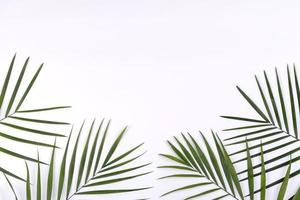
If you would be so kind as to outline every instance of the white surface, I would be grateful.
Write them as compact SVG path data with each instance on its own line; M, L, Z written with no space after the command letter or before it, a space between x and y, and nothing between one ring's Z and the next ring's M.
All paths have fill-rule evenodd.
M265 69L273 72L274 66L283 67L287 64L300 63L300 33L299 12L300 4L295 1L196 1L72 1L0 1L0 71L2 77L13 54L17 52L19 66L28 55L32 57L31 66L36 67L40 62L45 62L45 67L30 97L32 105L47 105L65 104L74 106L69 116L74 122L86 118L112 118L115 127L119 128L123 125L129 125L130 129L127 136L134 144L145 140L148 153L145 160L154 160L154 167L164 162L156 154L168 151L165 141L174 135L188 131L194 134L198 130L208 133L211 127L217 131L232 125L231 122L219 118L220 114L253 113L238 94L234 86L238 84L258 98L253 75ZM145 180L157 187L144 193L154 199L171 186L154 180L161 172L157 173ZM296 190L292 187L289 191ZM1 198L7 198L1 194Z

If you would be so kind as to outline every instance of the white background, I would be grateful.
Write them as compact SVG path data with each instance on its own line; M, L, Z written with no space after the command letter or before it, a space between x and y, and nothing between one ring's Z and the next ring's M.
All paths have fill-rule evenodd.
M243 100L234 87L237 83L254 96L259 97L254 80L255 73L261 75L264 69L271 73L276 65L282 73L287 64L300 64L300 4L296 1L193 1L77 1L16 1L0 1L0 71L3 78L12 56L17 51L17 62L20 66L27 56L31 56L30 66L35 69L41 62L45 62L45 67L27 103L35 106L72 105L72 110L65 116L72 122L79 122L85 118L104 117L113 119L113 126L118 130L124 125L129 125L127 137L132 143L145 142L145 147L148 151L144 160L153 161L153 169L165 161L156 155L167 151L166 140L183 132L190 132L196 135L199 129L208 135L211 128L219 132L224 128L232 126L232 122L219 118L221 114L252 115L251 109ZM144 180L157 187L144 194L155 199L177 182L159 182L155 180L163 172L157 172ZM289 192L295 191L297 184L290 187ZM10 198L2 194L1 198ZM104 199L116 199L111 196Z

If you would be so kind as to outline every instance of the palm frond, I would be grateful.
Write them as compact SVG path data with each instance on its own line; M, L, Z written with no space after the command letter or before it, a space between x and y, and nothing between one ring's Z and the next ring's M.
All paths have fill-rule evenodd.
M95 119L88 128L87 139L82 143L79 142L83 140L82 135L86 126L84 121L82 124L78 134L74 134L72 129L69 137L61 160L57 163L55 153L57 149L53 148L51 159L48 169L48 176L46 178L47 185L44 187L41 186L41 175L38 170L37 183L35 183L38 188L36 191L37 200L42 196L47 196L47 199L71 199L76 196L87 195L102 195L131 192L135 192L152 188L147 186L143 187L141 182L140 187L126 188L120 188L120 186L114 184L123 182L138 178L152 173L146 168L152 163L137 164L134 162L144 154L142 153L138 153L142 144L135 146L120 154L115 153L119 146L127 129L126 127L120 132L117 138L113 142L109 147L106 140L110 124L109 120L102 135L101 134L104 124L104 120L102 120L96 131L94 131L95 123ZM54 165L59 165L58 177L55 181L56 173L54 169ZM75 143L72 149L70 146L71 140L74 135ZM32 193L27 184L27 196L31 196ZM27 183L30 183L30 176L27 176ZM53 184L55 182L59 183L57 185ZM106 186L110 186L108 190ZM133 154L139 154L136 156Z
M275 89L269 77L265 71L264 74L264 79L265 85L262 85L256 75L255 78L263 105L264 106L259 106L255 101L246 94L241 88L237 87L239 92L256 113L259 117L255 118L228 116L222 116L223 118L232 119L241 122L241 125L233 128L224 129L224 131L230 131L236 135L228 137L224 140L226 142L226 146L229 146L245 144L247 141L257 143L248 149L251 150L260 149L259 141L263 140L264 151L261 153L252 154L251 159L259 156L263 153L271 156L271 159L264 161L264 165L267 166L266 173L288 166L290 162L283 161L278 164L279 160L293 154L297 154L300 150L299 130L300 110L300 88L296 71L296 67L294 65L292 73L287 66L287 77L286 86L287 90L285 95L284 84L281 83L278 71L275 69ZM239 155L239 158L233 162L238 163L247 160L247 157L242 154L247 151L247 147L229 154L231 156L235 156ZM290 160L293 163L299 161L300 157L298 156ZM298 175L299 171L291 172L293 177ZM242 174L247 173L247 170L241 170L238 174ZM254 169L261 167L261 163L252 167ZM254 177L259 175L262 173L256 173ZM271 164L276 163L275 166ZM280 153L274 153L275 151Z
M179 139L175 137L176 144L169 141L168 142L173 154L160 154L165 158L175 164L159 166L159 168L165 169L176 170L176 173L175 173L158 178L161 179L185 179L192 180L188 184L171 190L160 196L166 196L176 192L191 192L196 193L183 198L186 199L194 199L202 196L206 199L205 195L210 194L210 199L221 199L227 197L231 197L235 199L256 199L255 195L260 194L260 199L262 200L266 199L266 193L267 189L281 183L281 185L277 195L277 200L283 200L286 195L289 179L296 175L297 171L291 173L292 158L290 160L285 175L281 178L270 183L267 183L267 175L264 163L265 163L262 142L260 146L261 152L260 157L261 165L261 170L259 174L260 178L260 186L255 185L254 177L256 177L254 171L253 160L248 142L246 142L247 174L247 178L242 180L240 179L232 162L222 142L217 134L213 133L214 145L210 145L202 133L200 133L203 139L204 145L200 144L200 141L197 142L189 133L189 140L186 135L182 134L182 138L186 143L182 143ZM248 181L244 183L248 186L248 193L246 196L241 186L244 181ZM199 147L201 146L205 147L206 153ZM295 196L299 195L299 190L295 195ZM212 149L215 146L216 151Z
M281 185L277 195L277 200L283 200L286 195L286 192L288 185L289 180L291 176L291 160L290 158L289 164L284 177L283 180L278 180L271 182L273 183L266 184L266 173L264 163L263 145L261 143L261 163L260 182L260 186L259 188L255 190L254 185L254 180L253 171L254 169L252 165L252 160L250 150L248 144L248 142L246 142L247 154L247 163L248 163L247 167L248 177L247 176L248 182L248 188L249 194L245 196L250 198L251 199L255 199L254 196L255 194L260 193L260 199L262 200L266 199L266 190L271 187L280 183L281 183ZM297 195L297 194L298 193L294 194Z
M182 139L184 143L180 141L177 137L174 137L175 143L168 141L168 143L172 150L174 155L166 154L159 154L175 164L173 165L167 165L159 166L159 168L176 170L177 173L161 177L160 179L181 178L188 178L193 179L195 183L186 185L172 190L165 193L161 196L165 196L180 191L186 191L199 188L199 192L193 195L189 195L184 199L192 199L210 194L216 197L213 199L219 199L230 196L236 199L245 199L234 167L224 146L218 137L213 132L214 143L217 153L213 149L203 134L200 131L200 134L204 143L205 151L200 147L200 143L196 141L194 137L190 134L182 134Z
M16 56L15 54L11 62L1 89L0 100L0 140L5 140L18 145L19 149L25 148L29 145L40 146L51 148L54 148L53 144L46 142L41 142L44 140L28 139L32 136L37 134L45 138L65 137L63 133L47 131L47 128L57 129L57 126L69 124L67 123L54 120L42 119L43 115L39 120L31 116L37 112L42 112L57 109L69 108L65 106L52 107L40 109L22 110L22 107L26 99L42 69L43 65L42 63L33 76L27 84L25 78L26 74L26 70L29 64L29 58L27 58L19 74L15 83L12 78L16 68L14 66ZM0 152L13 158L22 159L28 161L44 163L44 162L39 161L31 155L26 155L24 152L11 148L16 145L10 145L8 148L2 145L6 143L1 141ZM0 166L0 171L9 176L25 181L25 180L18 175L11 169L5 169L5 166ZM41 130L40 126L45 127L45 130ZM48 116L45 114L44 118Z

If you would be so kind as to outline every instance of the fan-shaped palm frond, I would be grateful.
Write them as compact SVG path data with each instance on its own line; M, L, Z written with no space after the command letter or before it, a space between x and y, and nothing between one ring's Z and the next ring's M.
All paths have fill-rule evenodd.
M257 142L249 150L256 149L260 147L259 141L263 139L264 153L270 155L273 159L266 160L264 164L267 165L276 164L266 170L267 173L289 165L289 161L284 161L280 162L281 159L300 151L299 129L300 111L300 88L295 66L294 66L292 74L290 71L288 66L287 69L287 85L288 90L286 95L284 94L283 85L280 80L278 71L275 68L276 84L276 92L274 89L266 72L264 72L264 77L266 92L263 86L259 81L259 79L255 76L256 81L262 102L264 106L262 107L255 103L242 89L237 86L239 92L258 115L258 117L254 118L235 116L221 116L224 118L235 120L246 123L234 128L226 129L223 131L229 131L237 133L235 135L225 139L226 145L227 146L243 144L247 141ZM230 154L230 156L241 155L248 150L244 148ZM240 156L234 163L238 163L247 160L247 157ZM300 174L300 169L292 172L290 177L294 177ZM290 160L293 163L300 160L300 156L299 155ZM260 156L261 153L251 154L252 158ZM242 174L247 172L247 170L243 170L237 174ZM254 165L253 168L255 169L260 167L260 165Z
M53 148L50 164L47 171L48 175L45 179L47 183L45 187L41 184L43 178L41 175L40 163L37 163L38 167L36 183L32 185L37 189L32 190L31 186L30 173L27 166L27 179L26 190L27 200L47 198L48 200L53 199L71 199L75 196L86 195L98 195L122 193L133 192L149 189L151 187L142 187L142 183L135 187L131 188L118 188L121 186L114 186L114 184L142 177L152 172L146 169L151 163L137 164L134 162L145 153L138 153L143 143L133 147L116 156L116 151L122 139L127 128L125 127L120 133L110 146L107 146L107 138L110 121L107 124L103 132L104 120L102 120L96 131L93 131L95 124L95 120L90 124L87 139L80 145L81 136L84 128L84 123L83 123L75 139L73 148L70 147L70 142L72 130L67 142L62 159L57 163L59 166L58 177L55 181L55 172L54 167L56 162L55 157L56 149ZM113 186L108 189L104 186ZM54 182L58 183L55 186ZM34 196L32 191L34 191Z
M175 192L187 190L195 188L199 188L199 190L196 194L188 196L184 199L191 199L203 196L209 194L215 194L215 199L220 199L227 196L231 196L236 199L243 199L244 197L235 169L226 151L219 138L214 133L213 135L216 148L218 152L217 155L204 136L200 133L203 139L205 146L205 152L201 147L200 143L196 141L191 134L186 135L182 134L183 142L182 142L176 137L174 137L178 147L170 141L167 142L175 155L165 154L159 154L162 156L175 163L174 165L163 165L158 168L176 169L179 172L175 174L162 177L159 179L172 178L192 178L197 182L169 191L161 196L165 196ZM209 186L209 188L201 189L205 186Z
M44 163L39 161L34 157L26 155L24 152L16 150L12 150L11 147L6 147L2 145L6 143L2 141L7 141L15 143L19 145L23 145L25 146L18 146L20 149L29 147L25 145L35 145L53 148L53 144L36 140L30 139L30 135L38 135L46 138L65 137L62 133L48 131L44 129L36 128L41 126L46 127L54 126L59 125L64 125L69 124L64 122L38 119L32 117L33 114L53 110L68 108L68 106L51 107L38 109L22 110L22 107L38 76L43 66L42 63L29 82L30 83L25 83L24 78L29 61L29 58L27 58L19 74L15 83L13 83L12 76L14 69L14 65L16 56L14 56L11 62L2 87L0 97L0 140L2 140L0 148L0 152L13 157L35 162ZM4 166L0 166L0 171L9 176L25 181L24 179L17 175L9 169L5 169ZM25 87L24 91L22 91L21 87ZM9 91L11 87L13 91Z
M289 163L288 168L284 177L269 184L266 183L266 171L264 161L263 147L261 145L261 170L259 174L254 174L254 169L250 152L250 148L246 141L246 148L247 170L248 177L244 180L239 180L236 170L224 146L218 136L213 133L214 142L217 153L211 148L213 148L207 141L205 137L201 134L205 145L206 153L202 150L200 142L198 142L188 133L189 139L183 133L182 135L184 143L175 137L174 136L177 146L169 141L167 141L175 155L167 154L162 154L160 155L177 164L171 165L165 165L158 167L161 168L174 169L179 172L174 174L161 177L160 179L181 178L187 178L194 179L194 183L169 191L161 196L165 196L176 192L197 189L196 194L188 196L184 199L192 199L204 196L207 199L206 195L210 194L210 198L213 200L218 200L226 197L230 197L243 200L248 197L252 200L254 200L254 195L258 193L260 194L260 200L266 200L266 190L271 187L281 182L282 182L280 189L277 196L277 200L283 200L288 184L289 178L293 176L291 172L291 160ZM249 194L245 195L244 190L242 190L241 183L247 180L248 190ZM260 178L260 186L255 189L254 180L258 175ZM299 196L300 190L290 199L296 200Z

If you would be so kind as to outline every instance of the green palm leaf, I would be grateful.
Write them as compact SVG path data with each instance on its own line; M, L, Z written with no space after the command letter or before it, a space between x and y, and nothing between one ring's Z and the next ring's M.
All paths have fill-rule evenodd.
M262 142L261 145L261 170L260 185L261 190L260 193L260 198L261 200L265 200L266 196L266 175L264 161L265 163L264 159L263 150ZM252 167L252 172L253 170L253 165ZM250 155L249 156L250 158Z
M31 196L30 181L30 174L28 166L26 162L25 161L26 167L27 176L26 181L26 198L27 200L31 200Z
M19 74L14 71L18 69L14 66L16 58L15 54L11 62L2 86L0 98L0 126L4 131L0 130L0 140L4 139L11 141L18 146L18 149L27 148L25 145L43 146L45 147L54 148L53 144L36 140L30 139L29 135L38 134L44 138L64 137L64 135L58 132L44 131L47 129L52 129L57 130L58 126L64 125L68 125L68 123L54 120L42 119L36 119L31 115L37 112L43 112L58 109L68 108L64 106L51 107L40 109L22 110L22 107L25 102L27 97L40 73L44 64L40 65L33 76L27 84L26 82L27 70L30 60L28 57L20 70ZM12 148L16 145L12 145L9 147L0 146L0 152L7 155L11 156L12 158L23 159L27 161L45 163L38 160L33 155L27 155L20 151ZM7 170L5 166L1 166L0 171L9 176L22 180L25 180L15 173L13 169ZM18 75L15 82L12 77L15 72ZM40 130L41 124L46 129L44 130ZM41 118L47 118L46 112L43 117L41 114Z
M250 151L248 146L248 142L246 142L247 154L247 160L248 176L248 183L250 196L250 200L254 200L254 182L252 162L250 154Z
M15 200L18 200L18 198L14 188L8 177L7 177L5 173L3 173L4 176L12 192L14 196Z
M122 188L113 184L132 180L149 174L152 172L145 168L151 163L147 163L142 165L134 164L135 160L141 157L142 154L132 157L140 150L141 144L119 155L116 152L121 142L126 129L125 127L113 142L111 146L107 146L106 142L102 143L103 137L107 137L110 121L108 122L105 130L101 137L100 137L104 120L99 125L96 132L94 131L95 119L88 128L83 122L77 135L72 133L73 131L73 127L67 142L62 159L59 163L58 180L55 180L55 175L56 171L53 167L56 162L56 156L55 156L57 149L53 148L50 164L48 170L47 186L38 190L42 195L44 192L48 199L71 199L76 196L87 195L100 195L122 193L135 192L151 188L146 186L144 187ZM103 154L102 153L98 159L99 152L95 148L100 145L103 150L107 148L107 153ZM88 129L87 139L81 138L86 126ZM70 147L71 136L74 135L75 143L73 147ZM108 185L113 187L109 189L102 187ZM132 167L127 167L130 163ZM30 181L28 176L27 183ZM39 173L38 177L42 178ZM140 172L140 170L144 170L144 172ZM91 173L95 170L95 174ZM54 184L54 180L58 185Z
M283 200L285 195L288 184L291 167L291 163L288 167L285 177L282 183L279 191L277 200Z
M263 167L266 167L265 173L270 173L277 169L283 168L289 165L289 162L284 161L280 162L279 160L300 151L300 141L298 137L299 122L300 111L299 107L300 103L300 93L298 80L295 65L293 71L290 71L288 66L287 68L287 79L286 84L281 83L277 69L275 69L275 83L273 88L272 82L266 72L264 72L265 92L263 86L259 81L259 79L255 76L263 106L260 106L241 89L238 87L239 92L258 115L258 117L250 120L243 120L249 117L221 116L228 119L233 119L241 122L241 125L233 128L224 129L225 132L232 131L236 135L225 138L226 146L231 146L243 144L247 142L257 143L249 148L249 151L257 149L262 145L264 148L263 152L252 154L250 158L254 158L266 154L272 158L265 161L264 160ZM239 163L247 160L247 157L242 154L248 150L245 147L244 149L233 152L230 153L230 156L239 156L239 158L232 163ZM299 161L300 157L298 156L289 161L292 163ZM237 174L240 175L247 173L247 169L243 169ZM261 164L253 165L253 169L257 169L263 166ZM262 172L252 174L255 177L261 175ZM285 94L284 85L286 85L287 90ZM260 145L259 143L263 138L264 142ZM245 125L245 121L252 124ZM248 179L248 177L241 180L242 181ZM296 172L292 175L297 176ZM284 180L284 177L279 180Z
M204 142L204 146L199 142L197 142L189 133L190 139L189 141L183 133L182 137L185 142L185 144L175 137L176 145L169 141L168 142L174 155L168 154L161 154L165 158L171 162L175 163L175 165L163 165L158 168L164 169L175 170L175 173L174 173L160 177L159 180L170 179L185 179L192 180L187 184L173 189L161 195L161 197L167 196L177 192L183 192L192 190L195 194L187 196L183 199L193 199L203 197L203 199L207 199L206 195L210 194L210 198L217 200L230 196L236 199L256 199L255 194L260 193L260 199L262 200L266 199L266 190L275 185L282 183L277 196L278 200L282 200L285 197L289 179L299 174L300 170L291 173L291 167L292 159L290 159L286 173L284 177L267 184L267 182L264 155L263 146L261 141L260 150L261 172L259 173L260 179L260 186L258 189L254 183L255 174L254 173L253 158L250 151L251 147L246 141L246 146L247 178L243 179L239 179L239 177L234 166L234 165L218 135L212 132L214 142L217 152L212 149L214 145L210 145L202 133L200 133ZM214 175L215 179L213 179L209 173L205 174L200 166L204 159L209 166L203 165L206 170L210 169ZM242 182L246 180L249 194L245 196L241 186ZM200 148L202 153L200 159L196 159L199 154L199 149L197 152L197 148ZM206 153L199 146L205 147ZM222 191L223 194L217 193L217 191ZM191 145L190 140L196 144ZM297 192L295 196L299 195Z
M227 196L231 196L237 199L243 199L243 195L241 189L235 170L231 161L224 147L214 133L212 133L213 135L217 152L214 151L204 135L201 132L200 134L204 143L204 150L208 153L205 153L201 147L202 145L196 141L194 137L189 134L188 133L189 139L182 133L183 144L177 137L174 137L176 144L174 144L169 140L168 143L174 155L164 154L160 154L171 162L175 163L175 165L167 165L159 166L159 168L170 169L176 170L176 173L160 177L160 179L188 178L195 181L195 183L176 188L161 195L162 197L181 191L181 192L193 189L197 189L201 192L197 192L193 195L185 197L185 199L192 199L204 196L209 194L215 196L215 199L220 199ZM223 194L217 193L217 191L223 191ZM238 194L234 193L237 189Z
M254 190L254 180L253 171L252 160L248 145L248 143L246 143L247 149L247 163L248 163L247 167L248 175L247 180L248 178L249 193L246 197L250 196L250 199L254 199L254 194L259 193L260 193L260 199L262 200L266 199L266 189L278 184L281 183L281 185L277 195L277 200L283 200L285 196L289 180L289 179L294 175L290 173L291 171L291 161L289 161L289 165L285 174L284 178L271 182L273 183L266 184L266 170L265 172L263 149L262 144L261 147L261 168L260 179L261 185L260 183L260 188L256 190Z

